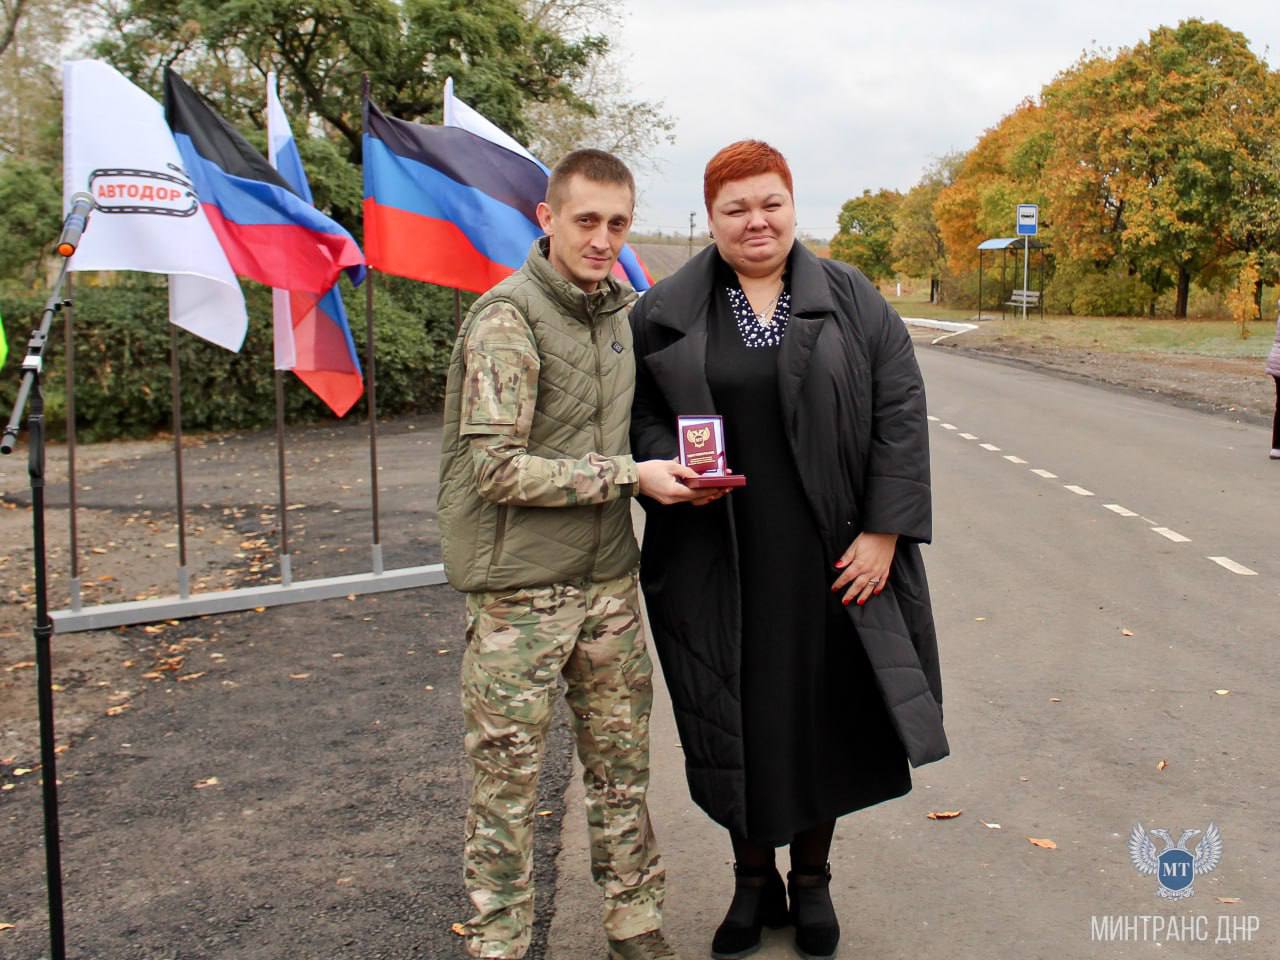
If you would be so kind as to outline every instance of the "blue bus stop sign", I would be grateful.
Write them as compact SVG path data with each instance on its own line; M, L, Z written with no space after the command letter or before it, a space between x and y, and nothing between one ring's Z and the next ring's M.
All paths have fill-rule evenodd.
M1038 231L1038 204L1020 204L1017 207L1016 230L1017 236L1035 236Z

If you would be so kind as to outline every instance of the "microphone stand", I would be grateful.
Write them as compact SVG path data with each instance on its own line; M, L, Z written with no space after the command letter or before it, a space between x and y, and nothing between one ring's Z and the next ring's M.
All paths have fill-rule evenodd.
M45 449L44 401L41 380L45 351L54 317L72 302L60 297L70 261L65 258L43 313L40 327L32 333L22 367L22 379L12 415L0 441L0 453L11 454L17 439L24 410L30 399L30 412L28 417L29 471L32 501L36 613L34 631L36 649L42 784L51 948L51 960L65 960L65 944L51 661L51 639L54 629L48 610L47 563L45 540Z

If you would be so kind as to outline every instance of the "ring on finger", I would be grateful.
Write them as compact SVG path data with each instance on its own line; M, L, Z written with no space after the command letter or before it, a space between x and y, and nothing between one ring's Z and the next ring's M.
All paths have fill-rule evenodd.
M878 578L869 578L868 583L870 585L878 585L880 581Z

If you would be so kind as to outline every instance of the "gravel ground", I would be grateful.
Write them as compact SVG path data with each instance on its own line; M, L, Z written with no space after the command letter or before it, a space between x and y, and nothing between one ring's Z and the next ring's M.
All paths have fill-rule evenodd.
M466 783L458 684L464 608L459 594L437 587L54 638L59 758L68 956L148 960L212 958L435 958L455 955L460 943L450 927L468 915L459 860ZM7 599L0 631L0 852L6 879L0 891L0 955L15 960L45 956L48 951L37 743L30 631L29 516L24 463L5 461L0 533L10 548L0 570ZM85 571L105 600L172 592L174 543L170 451L159 443L107 445L82 451L79 475ZM185 452L192 516L189 567L203 587L272 581L278 574L271 555L278 533L270 435L197 438ZM360 504L368 467L364 426L301 430L291 437L290 537L297 579L367 570L370 520ZM386 424L380 449L383 539L387 568L437 561L434 497L436 419ZM537 833L538 884L552 891L572 741L563 711L549 743ZM53 514L55 607L65 599L65 509ZM552 898L540 899L534 957L543 957ZM51 501L67 503L59 452L53 453Z

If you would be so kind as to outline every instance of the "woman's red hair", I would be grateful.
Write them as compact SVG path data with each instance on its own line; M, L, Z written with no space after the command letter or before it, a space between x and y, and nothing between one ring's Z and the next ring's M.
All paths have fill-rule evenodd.
M724 147L711 158L704 171L704 201L709 213L714 200L726 183L764 174L777 173L783 181L788 191L794 197L793 183L790 169L784 156L766 142L758 140L742 140Z

